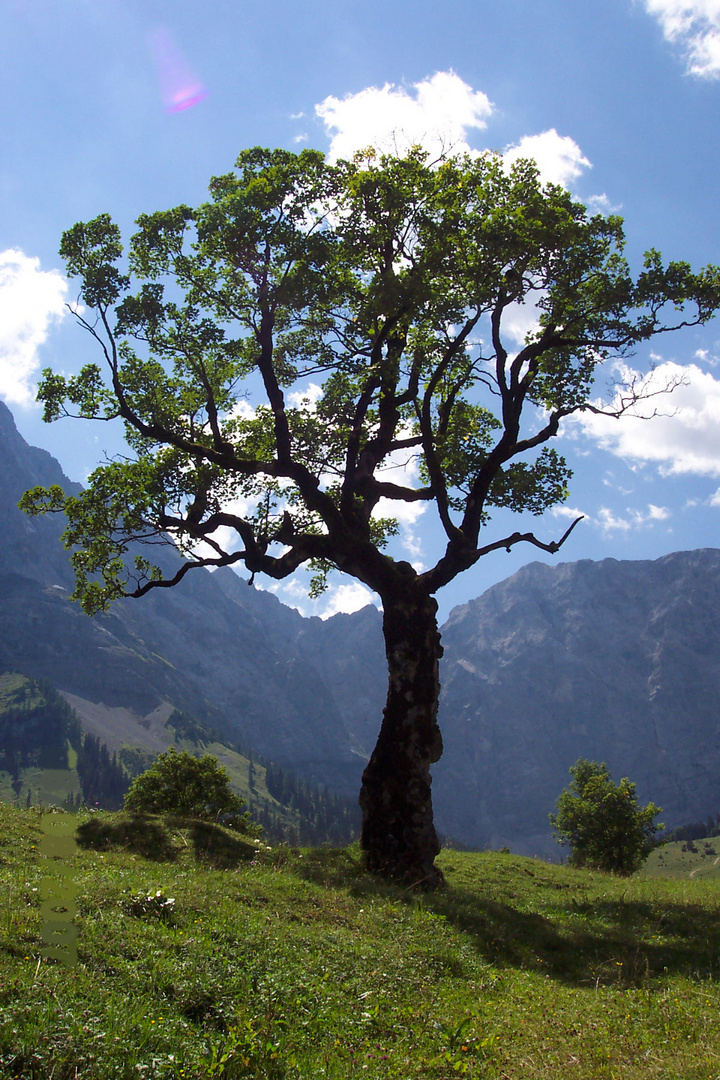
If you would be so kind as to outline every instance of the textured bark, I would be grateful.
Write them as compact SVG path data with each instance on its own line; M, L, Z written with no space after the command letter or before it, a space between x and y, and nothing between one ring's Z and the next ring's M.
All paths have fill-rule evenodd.
M439 689L439 659L442 654L436 616L437 602L413 583L396 595L383 597L384 607L383 627L389 676L388 694L379 739L363 775L360 802L363 815L361 841L368 870L427 888L442 884L442 874L433 864L440 847L433 821L430 767L442 754L442 740L437 721Z

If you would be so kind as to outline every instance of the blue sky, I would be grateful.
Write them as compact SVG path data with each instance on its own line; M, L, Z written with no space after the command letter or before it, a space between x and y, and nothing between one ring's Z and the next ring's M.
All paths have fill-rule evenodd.
M575 0L458 0L277 2L254 5L225 0L203 5L175 0L4 0L0 16L0 390L25 438L55 453L72 479L82 480L105 453L117 451L116 436L105 427L69 421L43 426L32 388L42 366L70 372L95 356L63 305L72 298L57 251L62 230L107 210L128 234L138 213L204 199L208 177L229 170L240 148L257 144L344 154L402 131L413 139L441 137L460 147L534 154L545 176L565 183L578 198L601 210L617 210L625 219L629 258L637 270L643 250L657 246L666 258L685 258L697 267L720 260L720 143L720 0L608 0L584 5ZM674 550L719 545L720 506L720 321L701 330L666 339L631 362L641 376L653 362L662 375L682 373L686 382L656 420L570 424L561 441L575 471L567 509L519 523L549 540L565 531L568 509L587 515L562 552L562 559L653 558ZM440 594L442 614L540 554L527 547L490 555ZM319 605L305 599L305 580L283 584L277 594L309 613L351 608L365 601L359 586L339 580ZM427 514L403 521L400 550L420 564L434 562L436 533ZM508 518L497 522L498 536L516 525Z

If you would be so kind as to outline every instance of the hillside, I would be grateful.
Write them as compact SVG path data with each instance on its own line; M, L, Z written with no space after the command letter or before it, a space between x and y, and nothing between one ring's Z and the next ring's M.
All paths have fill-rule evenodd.
M107 742L83 729L77 714L65 698L49 684L15 672L0 673L0 801L35 807L46 806L120 808L132 780L170 743L195 755L209 754L216 757L229 776L231 786L245 801L252 816L270 838L313 843L348 843L358 834L359 810L353 802L304 781L271 762L255 760L223 742L189 716L176 711L169 714L162 725L156 721L155 752L122 742L123 726L110 730Z
M696 880L720 882L720 840L717 836L693 841L684 841L668 843L652 852L643 868L643 876L650 878L662 878L680 881L685 880Z
M443 892L418 896L365 877L353 851L259 850L220 829L158 818L134 823L113 814L79 819L0 807L0 893L6 898L0 940L0 1077L53 1080L211 1080L308 1080L312 1077L439 1080L460 1076L509 1080L706 1079L720 1074L720 988L716 979L720 937L720 894L715 883L618 879L509 855L443 852L440 861L449 883ZM42 957L52 945L47 923L60 896L67 964Z

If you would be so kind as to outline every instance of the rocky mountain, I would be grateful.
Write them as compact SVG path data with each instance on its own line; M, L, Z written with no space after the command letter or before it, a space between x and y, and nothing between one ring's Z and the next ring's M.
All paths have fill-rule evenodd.
M434 795L439 828L453 839L475 846L508 847L527 854L557 854L547 819L577 757L606 761L617 780L626 774L636 781L639 798L661 804L668 825L703 817L720 809L720 550L675 553L653 562L587 561L550 566L535 563L453 612L443 628L441 723L446 751L434 770ZM71 486L52 456L23 442L6 407L0 403L0 670L16 670L51 681L77 710L86 729L115 749L125 745L157 752L171 740L166 724L175 708L299 774L354 796L379 728L385 685L380 615L374 608L325 620L304 618L268 593L250 586L230 570L191 573L179 587L116 604L110 613L90 620L68 599L74 583L66 554L59 541L62 524L53 517L28 518L16 508L21 493L35 484ZM168 549L168 566L180 557Z
M625 775L636 781L638 798L662 805L667 825L706 817L720 806L720 550L679 552L654 561L586 561L549 566L535 562L452 613L443 630L445 657L441 714L446 750L435 771L437 816L447 831L479 847L507 845L526 854L550 852L546 815L569 780L568 769L579 757L606 762L616 780Z
M305 619L269 593L249 586L230 570L189 574L181 589L160 590L139 601L118 601L109 613L90 619L69 599L74 580L68 557L60 542L62 523L52 515L30 518L16 508L23 491L37 484L74 488L51 455L27 445L17 431L10 411L0 402L0 611L0 670L17 670L49 681L66 695L88 730L105 740L112 750L124 743L156 752L167 745L166 721L174 709L182 709L240 744L316 780L356 791L363 765L364 746L355 733L369 727L372 708L377 723L382 705L368 702L362 670L358 670L363 635L369 628L374 666L383 664L378 612L371 608L354 619L357 642L352 665L341 649L330 660L328 644L344 642L347 615L330 620ZM169 548L163 557L169 570L180 557ZM349 709L344 692L355 680L357 691Z

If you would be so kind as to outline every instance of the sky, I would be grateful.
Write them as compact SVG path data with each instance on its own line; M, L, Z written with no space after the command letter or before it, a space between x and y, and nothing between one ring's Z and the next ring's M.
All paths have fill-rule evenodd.
M95 465L121 448L109 426L68 420L45 426L34 398L38 374L46 365L69 374L98 357L66 307L76 297L57 253L63 229L107 210L128 237L139 213L205 200L209 177L229 171L240 149L254 145L321 149L332 161L368 144L401 150L405 143L535 158L544 178L561 183L595 211L624 216L629 263L636 272L649 247L698 267L720 260L720 0L605 0L599 5L570 0L363 0L267 0L261 5L225 0L202 5L181 0L2 0L0 21L0 391L25 439L54 453L71 479L83 482ZM489 555L438 594L441 617L535 558L550 562L584 559L654 559L673 551L718 546L720 539L720 322L664 338L627 361L638 377L682 382L654 420L590 418L566 423L556 444L574 469L568 503L538 519L498 514L485 539L531 528L545 541L557 539L576 515L585 515L558 556L547 556L527 545ZM271 587L280 598L310 615L352 610L374 599L364 587L338 575L319 602L307 598L307 574ZM439 535L430 514L411 503L402 520L395 551L418 566L430 566L439 555ZM528 319L518 312L519 342Z

